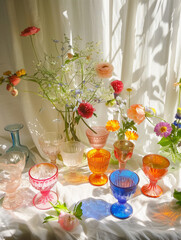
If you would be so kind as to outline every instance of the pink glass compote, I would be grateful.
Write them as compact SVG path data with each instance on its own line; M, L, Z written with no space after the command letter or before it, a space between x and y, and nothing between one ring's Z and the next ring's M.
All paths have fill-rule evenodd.
M50 191L51 188L56 184L58 177L58 168L56 165L49 163L41 163L33 166L29 171L29 180L33 187L40 191L40 193L37 193L33 199L33 203L36 208L44 210L49 209L53 206L48 202L52 202L54 204L58 203L57 202L57 195L54 191Z
M60 146L62 142L62 135L61 135L56 132L47 132L43 134L42 134L39 139L39 143L42 150L49 158L51 163L54 164L56 164L57 155L59 154L60 150Z
M16 189L20 186L21 180L21 175L23 170L25 166L25 161L26 157L24 153L14 151L16 152L11 152L7 153L1 157L0 158L0 190L6 192L2 205L5 209L11 210L15 209L20 206L23 200L21 195L17 194Z
M94 149L100 149L104 147L106 143L107 139L109 135L109 131L107 131L107 129L103 126L93 126L92 129L97 133L95 133L89 129L87 129L86 134L90 144Z

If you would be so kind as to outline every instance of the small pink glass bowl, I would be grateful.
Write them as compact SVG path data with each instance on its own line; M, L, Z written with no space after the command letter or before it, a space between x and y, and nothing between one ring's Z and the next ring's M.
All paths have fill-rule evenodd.
M90 127L97 133L95 133L89 129L87 129L86 134L90 144L94 149L100 149L104 147L106 143L107 139L109 135L109 131L107 131L107 129L103 126L92 126L94 127Z
M29 180L32 186L41 192L37 193L33 199L33 203L35 207L39 209L44 210L52 208L52 206L49 202L56 204L57 202L57 195L54 191L50 191L50 190L56 183L58 179L58 167L55 165L51 163L41 163L33 166L29 171Z

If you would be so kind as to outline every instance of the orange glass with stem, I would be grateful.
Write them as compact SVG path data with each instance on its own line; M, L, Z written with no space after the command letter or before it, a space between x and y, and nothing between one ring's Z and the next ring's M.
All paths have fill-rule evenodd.
M150 183L145 185L141 188L142 193L147 196L149 197L156 198L162 195L163 191L161 187L158 184L157 186L157 181L159 180L167 173L170 163L168 159L160 155L156 154L149 154L145 156L144 155L142 162L143 160L143 170L146 175L150 179Z
M131 141L127 140L119 140L115 142L114 141L113 147L114 145L114 154L116 158L117 160L118 158L119 164L119 168L121 169L125 169L126 163L132 156L134 148L134 144Z
M104 149L98 149L100 150L95 149L91 149L87 154L87 156L89 168L92 173L89 177L89 182L93 185L97 186L101 186L107 183L108 179L108 178L105 173L108 167L110 159L110 152Z

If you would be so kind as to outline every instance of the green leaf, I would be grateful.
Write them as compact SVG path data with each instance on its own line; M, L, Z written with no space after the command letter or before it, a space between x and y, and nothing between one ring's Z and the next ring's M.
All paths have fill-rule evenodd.
M82 208L81 210L82 204L82 202L80 202L77 206L76 204L73 210L74 217L75 215L78 219L82 220L81 215L82 217L83 212L82 214Z
M93 113L94 116L97 117L96 113Z
M159 144L162 146L166 146L171 144L171 143L170 139L163 137L162 138L158 143Z
M44 222L42 223L47 223L49 221L58 220L58 217L48 216L44 218Z
M181 192L179 192L175 189L174 188L174 192L173 196L176 200L181 201Z
M61 204L58 200L58 204L55 205L50 202L50 203L56 211L58 215L59 215L61 211L67 212L70 213L70 212L67 207L66 204L66 203Z

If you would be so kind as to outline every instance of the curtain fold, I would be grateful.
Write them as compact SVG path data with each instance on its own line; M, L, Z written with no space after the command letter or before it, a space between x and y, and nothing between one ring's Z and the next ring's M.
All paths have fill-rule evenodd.
M114 67L114 74L111 80L119 79L123 81L125 88L130 87L134 89L131 99L131 104L138 103L155 108L158 114L170 122L173 121L177 105L178 92L173 87L173 83L177 81L181 76L181 2L178 0L152 0L148 1L144 0L56 0L52 1L48 0L0 0L0 29L1 33L0 44L0 74L7 70L16 71L21 68L25 68L28 73L33 73L34 70L33 65L34 54L30 46L30 40L26 37L20 37L20 32L30 26L35 26L41 29L39 33L35 35L34 42L38 54L41 58L45 53L53 54L55 50L52 39L62 40L64 32L70 38L78 36L82 37L84 43L88 41L101 41L101 49L103 52L103 58L112 63ZM16 122L22 122L25 126L23 132L22 141L31 147L34 143L38 148L37 132L42 128L49 128L51 124L46 123L40 115L43 106L43 111L50 107L49 103L42 102L39 97L24 91L36 91L37 87L32 84L22 82L19 87L19 96L14 98L7 92L4 85L0 87L0 106L1 112L0 127L0 136L4 138L9 138L8 134L3 129L5 125ZM158 138L153 132L153 127L146 121L138 127L139 140L135 143L137 148L141 153L156 151ZM91 125L95 124L105 124L107 120L113 118L114 110L107 109L107 106L97 106L97 119L93 118L88 121ZM85 134L85 126L78 130L82 141L87 142ZM125 89L122 94L123 99L127 97ZM52 122L51 116L47 116L46 121ZM110 144L115 139L110 138ZM50 114L57 118L57 114ZM57 125L62 125L61 121Z

